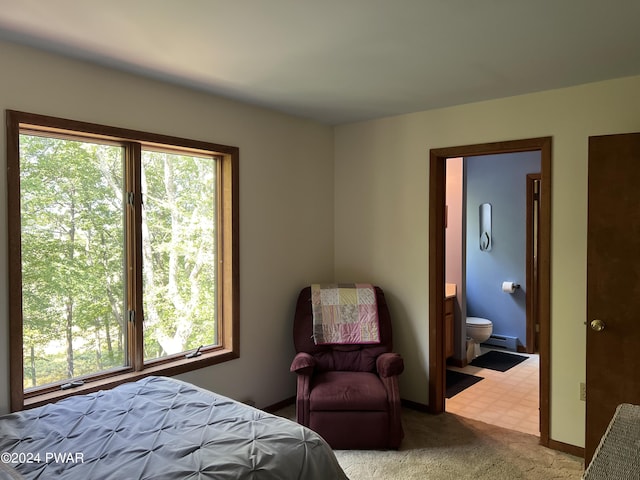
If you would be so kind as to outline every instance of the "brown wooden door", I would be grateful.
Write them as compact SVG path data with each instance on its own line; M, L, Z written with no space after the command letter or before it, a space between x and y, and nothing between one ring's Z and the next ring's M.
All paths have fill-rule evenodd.
M585 460L590 460L619 403L640 403L640 133L589 137L588 190L588 244L587 261L586 378L587 386ZM604 327L601 331L596 331L597 325L591 323L599 320Z

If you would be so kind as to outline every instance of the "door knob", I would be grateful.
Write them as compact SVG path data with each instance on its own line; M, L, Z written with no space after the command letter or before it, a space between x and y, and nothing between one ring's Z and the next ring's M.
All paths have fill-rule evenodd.
M591 321L590 325L593 331L600 332L605 329L605 324L602 320L598 319L594 319L596 320Z

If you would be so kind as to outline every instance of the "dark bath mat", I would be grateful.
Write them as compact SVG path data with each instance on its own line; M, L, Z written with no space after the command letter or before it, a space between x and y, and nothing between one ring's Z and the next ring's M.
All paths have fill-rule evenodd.
M475 358L470 364L473 366L495 370L497 371L504 372L524 361L529 357L526 356L513 354L499 351L492 350Z
M451 398L484 378L467 374L452 370L446 370L446 390L445 394L446 398Z

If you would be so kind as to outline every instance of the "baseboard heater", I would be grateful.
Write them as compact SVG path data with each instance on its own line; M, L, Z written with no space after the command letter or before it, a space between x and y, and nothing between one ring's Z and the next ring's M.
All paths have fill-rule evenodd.
M517 351L518 340L517 337L511 336L496 335L492 335L489 339L484 342L484 344L494 346L502 347L513 351Z

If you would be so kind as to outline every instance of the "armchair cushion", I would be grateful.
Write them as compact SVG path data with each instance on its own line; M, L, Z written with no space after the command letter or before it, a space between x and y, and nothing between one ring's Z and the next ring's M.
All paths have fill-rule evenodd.
M375 372L376 368L376 357L381 352L376 352L369 348L362 348L359 346L353 346L350 350L349 347L336 347L318 352L313 357L317 360L318 371L350 371Z
M365 372L339 372L335 371L321 373L314 376L311 383L310 406L310 411L386 411L388 407L387 393L384 386L376 374Z

